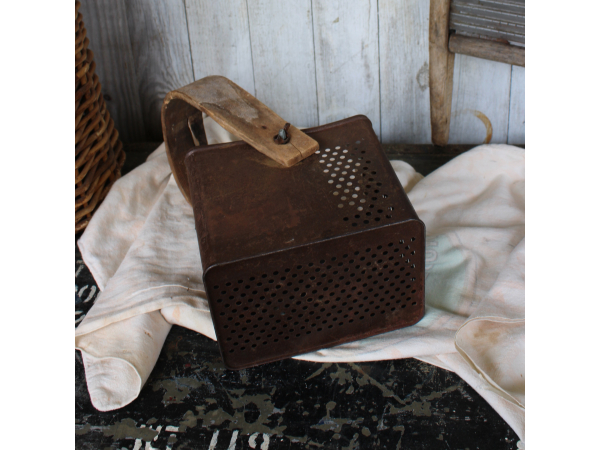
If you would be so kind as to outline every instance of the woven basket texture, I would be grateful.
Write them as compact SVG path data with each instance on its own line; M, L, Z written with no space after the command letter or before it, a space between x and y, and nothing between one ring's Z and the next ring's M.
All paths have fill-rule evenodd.
M118 139L118 133L107 109L101 91L101 85L95 70L92 51L88 49L89 40L86 36L86 31L79 8L81 3L76 0L75 9L75 163L75 233L79 232L86 227L95 211L105 197L113 183L120 177L120 171L125 159L122 142Z

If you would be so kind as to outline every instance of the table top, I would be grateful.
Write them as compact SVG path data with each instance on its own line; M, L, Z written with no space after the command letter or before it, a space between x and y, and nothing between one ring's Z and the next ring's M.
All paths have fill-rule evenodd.
M138 398L126 407L111 412L99 412L91 405L81 355L76 350L75 419L76 448L81 449L257 449L432 449L515 449L518 437L497 413L469 385L453 373L413 359L341 364L307 362L290 359L239 371L226 370L223 365L216 342L193 331L173 325L154 369ZM428 146L386 146L388 157L406 160L424 175L466 149L458 146L426 152ZM77 326L94 303L99 291L76 246L75 256L76 288L75 320ZM128 152L129 163L124 172L143 161L153 145Z

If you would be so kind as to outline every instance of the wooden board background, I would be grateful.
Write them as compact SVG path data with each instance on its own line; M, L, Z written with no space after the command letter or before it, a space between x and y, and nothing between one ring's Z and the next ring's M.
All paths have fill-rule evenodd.
M429 2L425 0L234 0L223 2L203 0L82 0L82 12L108 107L124 142L162 141L159 112L162 100L168 91L209 75L222 75L231 79L296 126L314 126L358 114L367 115L383 143L429 144L431 139L428 76L428 24ZM450 144L477 144L485 142L525 144L525 73L523 68L457 54L455 65Z

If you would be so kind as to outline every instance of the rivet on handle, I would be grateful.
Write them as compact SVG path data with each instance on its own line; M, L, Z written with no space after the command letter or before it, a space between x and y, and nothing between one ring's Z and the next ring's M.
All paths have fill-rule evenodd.
M290 123L286 123L283 129L280 129L277 135L274 136L274 141L279 144L284 144L288 143L290 139L290 135L288 134L288 130L290 126Z

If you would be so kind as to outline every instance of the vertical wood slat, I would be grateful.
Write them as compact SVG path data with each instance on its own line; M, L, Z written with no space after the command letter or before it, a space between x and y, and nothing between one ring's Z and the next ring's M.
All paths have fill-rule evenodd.
M311 0L248 0L248 6L253 65L256 93L257 98L287 121L297 126L306 127L318 125L316 80L315 75L315 58L313 40Z
M520 145L525 144L525 68L516 66L512 66L510 101L510 109L507 144L511 144Z
M96 65L96 72L99 77L107 107L123 142L138 142L148 140L142 116L142 108L138 88L138 81L130 41L127 19L127 12L123 0L87 0L82 2L81 11L90 43L89 47L93 52Z
M432 142L437 145L446 145L449 139L453 90L453 80L455 56L448 49L448 37L449 33L448 24L450 0L430 0L429 33L429 73L430 95L430 114Z
M171 91L194 81L186 19L185 4L180 0L127 0L126 5L133 58L138 79L138 90L140 97L144 122L149 140L162 141L162 133L160 112L165 95Z
M412 143L425 144L431 142L428 39L429 31L429 3L421 0L406 0L399 2L395 0L379 0L380 49L381 115L382 141L388 143Z
M363 114L369 117L378 136L380 135L380 105L378 39L379 39L377 1L350 2L339 0L313 0L313 17L317 82L317 91L320 125L358 114Z
M449 144L507 143L507 137L511 75L511 66L502 63L456 54L452 104L452 120L450 126Z
M186 7L190 44L193 64L194 76L195 80L211 75L221 75L228 78L256 97L254 80L247 5L246 0L215 1L211 0L186 0Z

